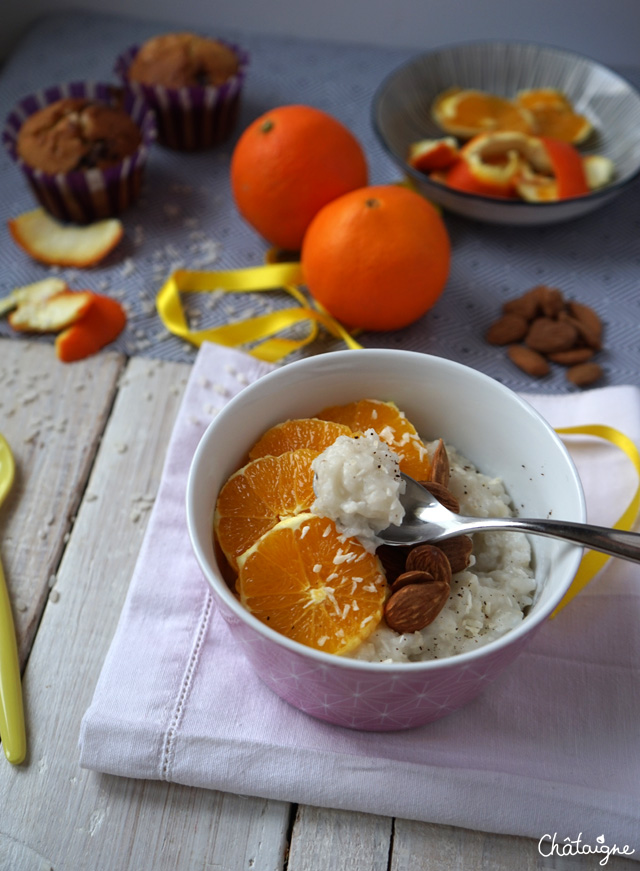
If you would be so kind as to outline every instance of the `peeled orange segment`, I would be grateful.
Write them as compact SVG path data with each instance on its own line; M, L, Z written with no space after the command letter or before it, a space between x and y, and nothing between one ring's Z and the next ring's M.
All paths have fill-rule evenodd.
M5 297L0 300L0 316L24 303L36 303L61 292L68 289L66 282L59 278L48 278L26 285L14 289Z
M265 456L251 461L231 476L219 492L214 517L214 531L221 549L232 567L237 567L237 558L282 519L308 511L314 500L312 461L318 455L317 451L305 449L286 452L279 456Z
M324 420L330 420L346 425L354 432L365 432L372 428L391 448L399 456L399 468L404 472L417 480L428 480L431 472L431 466L427 450L417 433L416 429L394 403L371 399L364 399L344 405L326 408L317 416Z
M339 436L353 434L349 427L339 423L312 418L288 420L269 429L250 450L248 458L253 459L268 455L277 456L287 451L306 448L321 452L334 443Z
M52 332L57 332L74 323L87 312L93 300L93 294L88 291L78 291L64 290L51 296L33 302L29 301L20 304L9 316L9 322L13 329L18 331L43 333Z
M84 226L65 225L57 221L40 207L8 221L9 230L15 242L28 254L36 260L45 264L79 268L88 267L96 264L109 254L122 238L123 232L122 223L117 219L106 219Z
M593 131L592 123L587 118L575 112L571 103L563 93L553 88L541 88L521 91L517 94L516 101L518 105L531 112L534 122L535 131L538 135L551 137L575 144L583 142Z
M366 551L357 539L344 537L338 533L332 521L308 513L281 521L238 558L239 572L237 586L242 604L263 623L291 639L310 647L332 654L344 654L353 650L374 631L382 619L387 587L381 564L376 556Z
M471 137L482 132L498 130L508 130L529 133L534 132L534 121L529 111L505 98L479 90L454 88L441 93L436 99L432 107L432 114L436 122L445 132L465 138Z
M426 173L446 169L450 167L458 160L459 152L457 141L452 137L444 137L440 139L425 139L412 143L409 148L408 163L417 170Z

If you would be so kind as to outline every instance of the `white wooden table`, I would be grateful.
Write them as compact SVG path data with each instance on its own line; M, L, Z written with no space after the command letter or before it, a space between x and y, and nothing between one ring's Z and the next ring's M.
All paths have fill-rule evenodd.
M88 706L121 609L148 518L147 507L158 486L166 447L189 371L188 363L166 363L107 352L70 366L58 363L50 344L0 339L0 428L13 448L17 468L16 485L0 512L0 548L14 609L22 665L29 751L25 763L17 768L0 757L0 871L285 871L361 871L441 871L479 869L506 871L552 868L580 871L599 868L595 857L542 859L535 841L376 816L302 806L156 782L134 781L80 769L77 745L81 717ZM630 861L612 857L606 866L614 871L639 867Z

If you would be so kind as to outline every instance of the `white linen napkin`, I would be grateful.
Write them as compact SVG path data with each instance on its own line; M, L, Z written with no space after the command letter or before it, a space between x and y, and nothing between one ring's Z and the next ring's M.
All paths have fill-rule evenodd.
M185 480L195 447L210 418L211 409L271 368L240 352L204 344L194 365L168 450L161 484L118 626L80 733L80 766L128 777L164 780L244 794L540 838L547 834L595 844L597 838L640 852L640 566L614 559L556 618L548 622L520 658L473 703L439 721L410 731L380 734L351 731L319 722L289 706L261 683L234 644L191 551L184 515ZM570 446L585 485L590 522L611 526L628 503L636 487L635 471L620 451L589 439L571 438ZM640 388L613 387L560 396L526 396L554 426L604 423L616 427L640 444Z

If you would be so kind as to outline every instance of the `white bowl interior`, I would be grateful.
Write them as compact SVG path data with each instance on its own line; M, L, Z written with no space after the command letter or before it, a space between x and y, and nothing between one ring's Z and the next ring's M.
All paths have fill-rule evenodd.
M640 95L625 79L606 67L587 58L563 50L527 43L491 42L467 43L443 48L416 57L394 71L382 82L373 100L373 125L381 141L397 164L419 184L424 193L446 207L475 218L503 223L551 223L589 212L607 202L640 172L640 139L635 132L640 126ZM449 190L415 170L405 162L409 144L423 138L437 138L446 135L431 117L431 105L439 93L454 86L484 90L512 98L518 90L540 87L556 88L566 94L577 110L590 119L597 133L579 149L584 153L595 153L610 157L616 165L616 179L611 185L588 196L555 203L531 203L498 200Z
M195 453L187 489L187 517L194 550L209 582L238 615L248 618L227 587L215 559L212 537L213 516L217 494L228 476L246 461L247 451L266 429L289 418L312 416L327 406L368 397L395 401L426 439L441 437L453 444L484 473L502 478L520 515L585 521L584 500L578 474L559 438L530 405L493 379L459 364L427 355L393 350L339 351L293 363L269 374L237 395L209 426ZM543 583L526 621L544 619L561 599L577 569L581 550L562 542L535 536L532 540L537 576ZM277 635L265 627L261 631Z

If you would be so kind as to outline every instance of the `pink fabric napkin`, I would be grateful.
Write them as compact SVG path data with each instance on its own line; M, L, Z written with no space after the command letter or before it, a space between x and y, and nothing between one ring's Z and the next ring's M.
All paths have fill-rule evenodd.
M204 344L194 365L168 450L162 481L121 617L80 733L80 765L95 770L128 777L165 780L237 793L540 838L546 834L595 844L597 838L640 852L640 566L613 559L569 606L545 625L525 653L483 695L462 710L435 723L411 731L380 734L346 730L314 720L279 699L257 679L228 634L191 550L185 523L184 498L189 461L214 409L271 368L242 353ZM630 462L617 450L584 438L569 443L584 482L591 521L610 526L628 503L637 483ZM640 388L613 387L567 395L527 397L554 426L599 423L615 426L640 443Z

